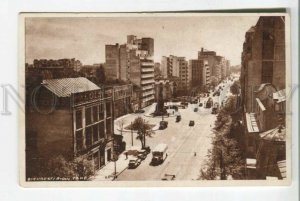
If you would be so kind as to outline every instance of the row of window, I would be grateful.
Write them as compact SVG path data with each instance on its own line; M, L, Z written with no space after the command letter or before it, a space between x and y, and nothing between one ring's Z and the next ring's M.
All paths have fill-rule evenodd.
M106 121L103 121L90 126L88 126L84 129L77 130L76 133L76 150L81 150L84 148L88 148L100 140L105 138L105 127L104 123L106 122L106 135L109 136L112 134L112 118L108 118L110 119L106 119ZM85 142L84 144L84 140L85 138Z
M86 126L88 126L95 123L103 120L104 118L104 104L94 106L85 108L85 110L77 110L76 113L76 117L75 121L76 125L76 129L80 129L83 128L83 124L84 122ZM111 103L106 103L106 115L107 117L111 117ZM82 121L84 121L83 117L83 113L84 111L85 118L85 122Z

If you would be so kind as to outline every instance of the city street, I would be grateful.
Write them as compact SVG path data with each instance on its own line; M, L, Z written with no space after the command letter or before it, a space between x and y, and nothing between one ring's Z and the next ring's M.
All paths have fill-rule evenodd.
M194 180L198 178L201 167L206 158L207 152L211 146L212 129L215 121L216 115L211 114L211 108L208 109L198 106L199 104L189 104L186 109L179 109L182 118L180 122L176 123L175 121L175 117L169 117L164 119L168 122L168 127L164 130L156 130L152 137L147 137L146 145L150 146L152 150L157 144L163 143L168 144L167 157L161 165L155 166L150 165L152 156L151 152L143 162L135 169L128 169L118 176L117 180L123 180L127 181L132 180L161 180L165 174L175 175L177 180ZM154 118L145 116L144 114L129 114L122 118L124 122L128 124L138 116L142 116L147 121L151 124L156 124L162 119L158 117ZM131 147L132 140L131 133L127 131L128 132L123 132L124 140L126 141L127 149ZM225 83L224 91L221 93L220 100L217 96L213 98L221 102L228 92L229 88L229 83ZM142 146L139 140L135 139L137 133L133 133L133 146ZM189 127L189 120L195 120L195 126ZM199 99L201 103L207 102L208 97ZM147 108L145 113L154 108L151 106ZM194 108L198 108L198 112L194 112ZM118 122L116 122L116 127L118 126Z

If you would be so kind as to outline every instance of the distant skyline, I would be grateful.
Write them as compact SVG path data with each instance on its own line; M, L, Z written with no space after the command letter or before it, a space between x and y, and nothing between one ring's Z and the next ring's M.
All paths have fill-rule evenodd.
M208 16L210 17L197 16L191 17L183 16L181 17L106 17L54 18L52 17L36 18L26 18L25 25L25 51L27 63L32 63L34 59L49 59L76 58L86 65L105 62L105 45L118 43L122 44L126 43L127 35L135 35L139 38L144 37L150 37L154 39L154 62L161 62L161 57L170 55L183 56L188 59L197 59L197 55L201 48L216 51L218 55L223 56L231 62L231 65L237 65L241 63L241 54L246 31L256 24L258 16Z

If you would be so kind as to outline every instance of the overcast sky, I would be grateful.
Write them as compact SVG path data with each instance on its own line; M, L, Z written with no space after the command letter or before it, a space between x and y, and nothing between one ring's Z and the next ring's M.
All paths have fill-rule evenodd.
M200 17L143 17L119 18L115 17L107 18L100 17L94 18L89 17L73 18L26 18L26 62L32 63L33 59L48 59L75 58L81 60L82 64L105 63L105 44L126 43L127 35L133 34L139 37L150 37L154 38L154 58L155 62L160 62L162 56L174 55L179 56L184 56L188 59L197 59L197 53L202 47L206 49L216 51L218 55L223 56L230 60L232 65L236 65L241 63L241 55L245 34L248 29L256 24L258 17L253 16L249 17Z

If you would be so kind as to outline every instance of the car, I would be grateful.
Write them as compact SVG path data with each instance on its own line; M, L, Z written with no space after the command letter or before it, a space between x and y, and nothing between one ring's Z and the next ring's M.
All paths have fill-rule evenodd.
M144 150L145 150L148 155L151 151L151 150L150 146L146 146L141 149Z
M131 169L135 168L139 166L141 162L141 159L137 158L135 159L130 159L129 161L128 168Z
M192 119L189 123L189 126L194 126L195 124L195 123Z
M171 180L175 180L176 176L175 174L165 174L162 178L161 180L165 180L166 181Z
M159 129L162 130L166 129L168 125L168 122L166 121L160 121Z
M198 108L194 108L194 112L198 112Z
M213 106L211 114L217 114L217 109L218 108L214 107Z
M140 110L136 110L135 113L144 113L146 111L141 109Z
M139 150L138 153L137 157L142 160L145 160L148 154L149 153L145 150Z
M199 107L202 107L203 105L203 103L199 103Z
M181 120L181 116L179 115L177 116L176 117L176 122L179 122Z

